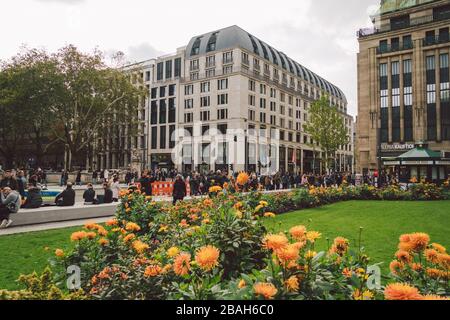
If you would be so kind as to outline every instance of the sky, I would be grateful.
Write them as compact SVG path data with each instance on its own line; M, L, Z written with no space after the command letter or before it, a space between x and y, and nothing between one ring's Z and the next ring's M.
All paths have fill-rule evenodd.
M140 61L175 52L177 48L186 46L191 38L198 35L233 25L239 26L313 71L342 89L347 97L349 114L356 115L357 109L357 66L356 55L358 51L356 32L359 28L371 26L369 14L376 10L379 0L227 0L220 1L210 0L170 0L164 1L135 0L2 0L0 6L0 60L5 60L16 54L22 46L44 48L51 53L68 44L73 44L87 53L97 48L108 54L118 51L124 52L129 61Z

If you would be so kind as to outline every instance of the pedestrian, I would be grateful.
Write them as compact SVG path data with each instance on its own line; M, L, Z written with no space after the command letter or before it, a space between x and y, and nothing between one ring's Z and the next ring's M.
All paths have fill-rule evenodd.
M97 184L98 174L97 170L94 169L92 175L92 182L93 184Z
M80 169L77 173L76 180L76 182L75 180L77 186L81 186L82 185L81 180L81 171Z
M5 187L1 193L0 191L0 201L1 199L0 208L0 219L1 223L0 225L0 229L8 228L13 222L10 218L10 214L13 214L18 212L20 208L21 203L21 199L20 195L17 191L13 190L9 187Z
M113 193L110 187L109 183L104 183L103 186L104 192L103 203L105 204L109 204L113 202Z
M176 179L175 180L173 192L173 205L175 205L177 201L183 201L185 196L186 196L186 185L181 175L177 175Z
M121 190L120 186L119 179L118 177L114 177L113 182L111 185L111 189L113 194L112 199L113 197L113 202L118 202L119 196Z
M4 174L4 176L0 183L0 188L3 189L8 187L9 188L12 190L16 190L18 189L18 185L17 181L13 176L13 174L11 170L6 170Z
M73 206L75 203L75 192L72 187L73 186L71 182L67 182L66 185L66 189L56 196L55 201L56 205L59 206L64 207Z

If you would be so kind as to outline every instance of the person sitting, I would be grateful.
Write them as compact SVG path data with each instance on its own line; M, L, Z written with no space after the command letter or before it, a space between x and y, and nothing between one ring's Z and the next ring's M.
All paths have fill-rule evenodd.
M13 190L9 187L5 187L1 193L0 191L0 201L1 199L0 208L0 229L7 228L14 222L10 218L10 213L16 213L20 210L21 198L18 192Z
M95 198L96 194L92 184L90 182L87 186L87 190L83 193L84 204L86 205L90 205L95 204L96 200Z
M42 206L43 200L41 194L41 190L40 188L33 185L33 183L28 183L28 196L27 196L23 206L22 207L22 208L27 209L32 209L39 208Z
M109 184L107 183L106 182L103 186L104 190L104 194L103 203L106 204L113 203L113 191L111 189Z
M56 196L55 201L56 205L59 206L64 207L73 206L75 203L75 192L72 187L72 183L67 181L67 185L66 189Z

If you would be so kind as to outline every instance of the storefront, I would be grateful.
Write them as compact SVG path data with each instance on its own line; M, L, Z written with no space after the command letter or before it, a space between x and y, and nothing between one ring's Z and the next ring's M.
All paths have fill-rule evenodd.
M391 173L395 173L401 183L407 183L413 179L420 181L425 180L425 181L439 184L448 179L450 172L450 159L442 158L441 153L436 151L431 150L421 145L419 145L413 149L395 158L389 159L384 159L383 164L384 168Z

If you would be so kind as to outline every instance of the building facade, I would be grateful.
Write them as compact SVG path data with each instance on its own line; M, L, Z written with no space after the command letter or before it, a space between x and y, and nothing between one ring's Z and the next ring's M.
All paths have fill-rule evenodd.
M450 39L449 35L450 19L450 1L446 0L431 1L427 0L403 1L387 0L381 2L380 11L372 19L375 27L368 29L361 29L358 33L359 48L358 59L358 107L356 153L357 173L366 173L382 169L391 170L386 160L394 158L412 149L419 144L441 153L443 159L450 158L450 101L449 68ZM419 166L412 169L416 177L443 179L448 173L448 168L442 167L438 170Z
M270 167L272 171L311 172L320 170L320 150L303 130L303 126L308 120L308 111L312 102L325 94L329 97L330 103L337 106L343 117L351 138L354 119L347 113L347 101L342 91L335 86L267 44L237 26L227 28L193 37L186 47L178 49L176 54L157 58L149 61L134 70L142 78L149 91L149 97L145 103L148 111L142 117L145 121L146 148L138 149L146 157L141 166L148 168L175 168L185 171L231 170L236 171L246 170L260 172ZM352 171L354 160L353 154L354 148L352 140L338 151L335 170ZM177 155L174 159L174 148Z

